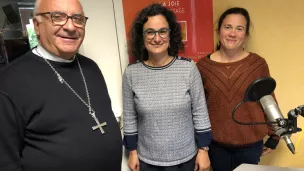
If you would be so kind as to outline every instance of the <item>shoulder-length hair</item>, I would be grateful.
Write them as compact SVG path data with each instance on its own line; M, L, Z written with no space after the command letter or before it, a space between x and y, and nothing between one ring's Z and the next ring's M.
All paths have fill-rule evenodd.
M165 17L168 23L170 31L170 40L169 44L168 53L171 56L176 56L179 52L184 50L184 44L182 41L181 27L180 25L176 20L176 16L173 11L170 10L160 4L151 4L145 8L140 11L133 22L131 29L129 33L129 52L131 56L142 62L148 60L148 53L145 47L144 42L143 28L144 24L148 21L148 17L159 15L161 15Z

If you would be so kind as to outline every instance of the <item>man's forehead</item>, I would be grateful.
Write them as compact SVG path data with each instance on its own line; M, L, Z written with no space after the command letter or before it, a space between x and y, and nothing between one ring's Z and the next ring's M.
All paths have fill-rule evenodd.
M50 12L57 11L64 12L68 14L70 13L73 14L83 14L83 10L81 5L78 0L40 0L42 1L41 4L40 9L44 11L45 12Z

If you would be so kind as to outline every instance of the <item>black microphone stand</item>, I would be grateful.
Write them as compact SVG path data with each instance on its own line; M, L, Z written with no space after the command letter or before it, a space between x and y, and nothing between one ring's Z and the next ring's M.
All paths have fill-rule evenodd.
M287 130L286 134L293 134L299 132L303 131L302 130L302 129L297 127L297 118L300 114L303 118L304 116L304 105L300 105L302 106L298 106L297 108L293 109L288 112L288 117L286 126L285 126Z

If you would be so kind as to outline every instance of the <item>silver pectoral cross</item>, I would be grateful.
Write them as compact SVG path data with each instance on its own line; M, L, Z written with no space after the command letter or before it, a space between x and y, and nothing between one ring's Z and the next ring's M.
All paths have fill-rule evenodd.
M91 115L95 121L97 125L92 127L92 128L94 131L99 128L102 134L106 133L105 132L102 127L108 125L106 124L108 123L104 122L100 124L100 123L98 119L95 115L95 112L92 112Z

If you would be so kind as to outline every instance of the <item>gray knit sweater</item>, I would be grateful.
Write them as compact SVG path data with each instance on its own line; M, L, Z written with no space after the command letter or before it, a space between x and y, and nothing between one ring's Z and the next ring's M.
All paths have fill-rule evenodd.
M171 166L186 162L195 156L197 152L197 147L208 146L212 137L209 118L200 74L194 62L190 59L179 57L175 57L168 65L161 67L151 67L139 62L128 66L123 76L123 113L124 139L124 145L129 149L137 149L139 159L149 164L160 166ZM197 140L195 143L195 136Z

